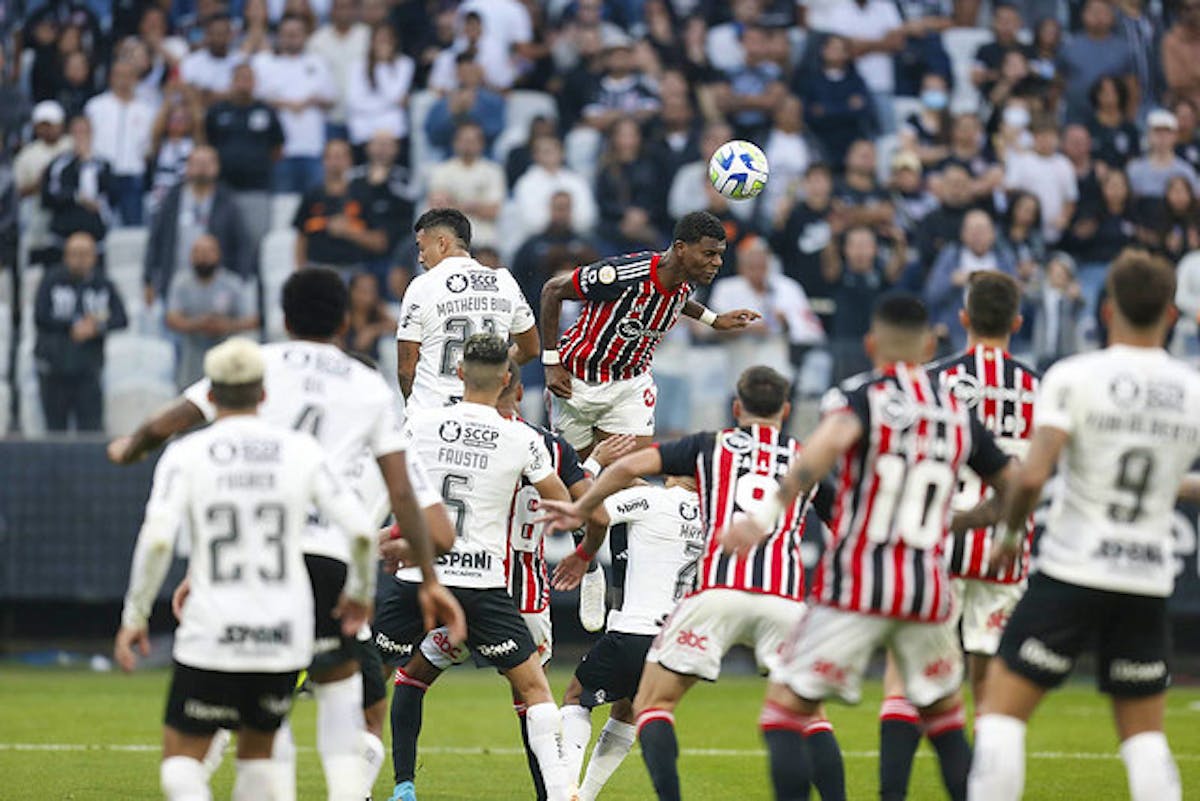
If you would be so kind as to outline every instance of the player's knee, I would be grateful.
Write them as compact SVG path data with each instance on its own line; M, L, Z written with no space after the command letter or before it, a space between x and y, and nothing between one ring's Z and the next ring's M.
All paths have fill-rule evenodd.
M163 760L160 766L160 784L167 801L208 801L210 796L202 764L194 758L174 755Z
M381 737L385 721L388 715L388 705L386 697L369 706L364 708L364 716L367 731L377 737Z
M511 685L515 700L522 700L528 707L541 703L553 703L553 698L547 678L540 665L536 652L525 662L509 671L506 675Z

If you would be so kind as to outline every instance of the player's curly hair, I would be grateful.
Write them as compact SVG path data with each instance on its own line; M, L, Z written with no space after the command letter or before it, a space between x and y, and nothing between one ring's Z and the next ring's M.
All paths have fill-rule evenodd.
M710 237L719 241L726 241L726 235L724 227L719 219L708 211L701 210L686 214L679 220L674 229L673 240L691 244L698 243L703 237Z
M282 299L286 327L292 335L300 338L323 340L334 337L345 321L349 303L348 289L339 274L328 268L315 267L298 270L289 277L283 286Z

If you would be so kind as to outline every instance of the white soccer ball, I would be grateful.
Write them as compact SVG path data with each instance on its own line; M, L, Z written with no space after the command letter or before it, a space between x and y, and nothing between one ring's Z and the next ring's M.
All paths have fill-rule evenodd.
M743 200L750 199L758 195L766 185L769 175L769 166L765 155L759 147L751 142L743 140L732 140L720 146L715 152L709 162L709 177L713 186L722 195L733 200Z

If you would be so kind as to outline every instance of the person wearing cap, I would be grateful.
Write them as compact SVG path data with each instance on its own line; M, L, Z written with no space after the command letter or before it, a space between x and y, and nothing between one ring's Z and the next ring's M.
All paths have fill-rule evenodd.
M920 157L912 151L900 151L893 156L891 163L891 200L896 211L897 223L910 237L917 229L919 223L939 206L938 199L926 188Z
M33 197L33 213L22 234L25 246L33 252L49 246L49 215L37 197L40 192L43 177L51 162L57 157L71 150L73 142L69 136L64 136L65 115L60 104L52 100L39 102L34 108L32 118L34 139L20 149L13 163L13 170L18 192L22 198Z
M1164 109L1156 109L1147 115L1147 151L1145 155L1129 162L1127 169L1133 194L1138 198L1161 199L1165 194L1168 182L1175 176L1183 176L1190 182L1194 194L1200 194L1200 181L1194 168L1176 154L1175 149L1178 125L1175 115Z

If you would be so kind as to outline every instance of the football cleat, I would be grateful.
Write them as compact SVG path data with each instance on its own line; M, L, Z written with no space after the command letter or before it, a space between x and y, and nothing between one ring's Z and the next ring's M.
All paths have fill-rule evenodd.
M412 781L405 781L396 785L391 796L389 797L389 801L416 801L415 788Z
M605 626L606 610L606 580L603 567L597 563L595 569L585 573L580 586L580 602L579 615L581 623L588 632L599 632Z

